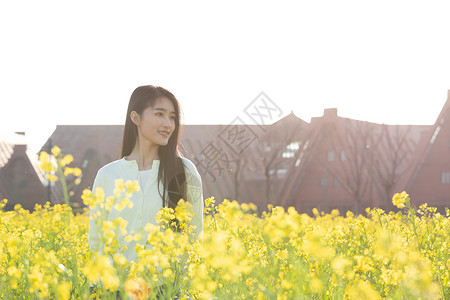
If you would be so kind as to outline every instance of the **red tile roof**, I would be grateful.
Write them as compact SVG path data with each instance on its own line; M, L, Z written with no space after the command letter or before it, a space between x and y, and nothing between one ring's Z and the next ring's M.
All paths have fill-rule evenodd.
M14 151L14 144L1 140L0 141L0 168L1 168L6 165L12 155Z

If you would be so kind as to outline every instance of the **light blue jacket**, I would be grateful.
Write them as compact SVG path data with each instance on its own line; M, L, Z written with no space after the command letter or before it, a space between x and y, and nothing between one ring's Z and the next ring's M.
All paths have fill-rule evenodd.
M133 204L132 208L126 207L120 212L113 207L105 218L111 221L120 217L128 222L126 229L127 235L133 232L140 234L145 241L147 235L144 229L147 223L159 225L156 221L157 212L163 207L162 198L158 191L157 180L160 161L154 160L145 189L134 193L130 199ZM124 183L128 180L139 182L139 174L137 162L134 160L129 161L123 158L106 165L99 170L95 179L92 191L99 187L103 188L106 200L106 197L114 195L115 180L122 178ZM196 226L195 234L197 238L201 238L203 227L203 212L204 206L201 177L194 164L188 158L181 158L185 168L187 187L187 199L184 199L192 204L192 211L194 215L190 224ZM100 231L102 229L96 226L95 219L91 218L92 214L96 212L96 209L91 209L90 213L89 236L89 242L91 249L101 252L103 248ZM137 242L133 241L129 242L124 241L125 236L118 235L119 243L128 246L123 255L130 261L137 261L137 256L134 249ZM159 191L163 193L163 186L161 182L159 184ZM165 197L167 202L168 197L166 192ZM143 240L138 243L143 244Z

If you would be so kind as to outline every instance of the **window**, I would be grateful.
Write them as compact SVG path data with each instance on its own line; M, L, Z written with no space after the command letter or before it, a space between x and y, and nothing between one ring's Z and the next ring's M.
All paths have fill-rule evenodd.
M320 187L325 188L327 185L327 178L321 178L320 181Z
M441 183L444 184L450 184L450 172L442 172L441 175Z
M307 149L309 144L309 140L307 140L304 144L303 148L298 158L295 163L295 167L298 167L299 166L304 155Z
M432 144L433 144L436 138L439 133L440 129L440 126L437 126L434 132L432 137L431 138L429 143Z
M288 145L287 145L285 149L282 153L282 158L292 158L294 157L296 152L298 151L300 147L300 143L298 142L293 142Z
M343 149L340 154L341 158L341 161L346 161L347 160L346 153Z
M336 188L340 187L340 183L338 179L336 178L334 178L334 187Z
M286 150L295 151L299 150L300 144L299 142L294 142L290 143L289 146L288 144L286 148L288 149Z
M283 152L282 154L282 158L292 158L294 157L294 153L292 152Z
M332 151L328 151L327 154L327 160L329 161L333 161L334 159L334 152Z
M287 169L281 168L279 169L273 169L269 170L269 175L275 175L273 174L280 175L285 175L287 173Z
M86 168L88 164L88 160L86 159L85 159L82 164L81 168L84 169Z

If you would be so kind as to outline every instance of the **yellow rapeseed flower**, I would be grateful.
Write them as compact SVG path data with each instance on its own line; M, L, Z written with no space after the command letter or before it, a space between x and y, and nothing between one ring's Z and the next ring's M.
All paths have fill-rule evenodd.
M72 168L66 167L64 170L64 176L66 176L66 177L74 172L74 169Z
M376 300L381 299L380 295L372 285L367 281L363 280L360 280L355 283L351 285L348 285L345 289L345 294L348 298L349 299L359 299Z
M125 191L123 179L121 178L115 180L115 188L118 189L119 192L123 192Z
M8 275L17 279L20 279L22 274L22 272L18 270L16 266L11 266L7 268L7 273Z
M147 300L150 295L151 288L150 287L148 283L143 279L138 277L139 278L131 278L126 281L124 285L125 292L128 297L133 300Z
M409 203L410 199L408 194L404 191L401 193L397 193L393 196L392 201L395 206L399 208L403 208L405 207L405 203Z
M79 176L80 176L82 172L80 168L74 168L73 171L74 176L78 177Z
M320 216L319 211L318 212L317 208L313 208L312 213L313 211L313 215L317 217Z
M335 258L334 258L331 265L333 269L336 273L337 274L341 276L345 276L344 275L348 269L352 264L352 263L350 260L343 256L339 256Z
M56 171L56 167L55 164L52 163L50 155L47 152L43 151L40 153L39 160L39 165L40 167L44 172L49 173Z
M113 261L118 265L125 265L127 262L126 258L121 254L115 254L113 257Z
M175 209L175 217L181 222L187 222L191 220L193 215L194 215L191 210L192 205L188 202L183 200L184 199L180 199Z
M127 180L125 183L125 186L129 193L130 192L137 192L141 189L140 188L138 181L134 180L136 181Z
M118 211L122 211L125 207L132 208L134 206L133 202L132 202L127 198L123 198L119 203L114 205L114 208Z
M316 277L314 277L311 279L310 286L311 290L316 293L321 292L323 289L323 284L321 280Z
M61 152L61 149L57 146L55 144L51 150L51 151L53 155L53 156L58 157Z
M70 154L68 154L64 156L62 160L60 160L60 166L63 167L69 165L73 160L74 159L72 155Z
M168 277L172 275L172 273L171 269L167 269L163 271L162 276L164 277Z
M46 174L46 178L51 181L54 182L58 181L58 177L54 175L50 174Z
M210 198L205 199L205 207L209 207L215 203L214 197L210 197Z
M6 205L8 201L6 198L4 199L0 202L0 210L2 210Z
M58 285L57 289L58 299L66 300L70 299L70 297L71 287L72 287L70 282L64 280Z

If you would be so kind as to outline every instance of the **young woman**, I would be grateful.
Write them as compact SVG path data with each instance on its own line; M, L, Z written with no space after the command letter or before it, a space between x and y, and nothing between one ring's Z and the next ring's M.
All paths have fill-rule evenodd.
M136 88L132 94L129 102L124 129L121 158L102 167L98 172L94 182L93 191L98 187L104 188L105 198L114 195L115 179L138 181L141 189L134 193L130 199L133 207L126 207L119 211L113 207L106 218L110 221L120 217L127 221L127 234L134 233L146 236L144 228L147 223L157 225L156 218L157 212L163 207L175 208L180 198L191 203L194 215L190 224L196 226L195 232L195 238L202 234L204 208L201 178L194 164L189 160L181 156L178 149L178 145L180 138L180 107L178 101L172 93L161 87L148 85ZM101 227L96 226L95 219L90 218L89 240L90 248L102 253ZM135 241L126 242L124 236L119 236L119 243L127 247L123 255L130 261L136 261ZM96 212L91 209L91 216Z

